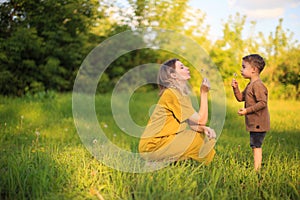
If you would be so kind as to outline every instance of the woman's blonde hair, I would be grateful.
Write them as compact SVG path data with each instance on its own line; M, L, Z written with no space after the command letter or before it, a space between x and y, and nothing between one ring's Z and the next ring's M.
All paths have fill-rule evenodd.
M190 90L187 84L185 86L181 86L171 74L174 73L176 73L176 67L175 63L180 60L176 58L173 58L163 63L160 68L157 79L157 82L160 90L159 95L161 96L166 88L176 88L184 95L188 95L190 91Z

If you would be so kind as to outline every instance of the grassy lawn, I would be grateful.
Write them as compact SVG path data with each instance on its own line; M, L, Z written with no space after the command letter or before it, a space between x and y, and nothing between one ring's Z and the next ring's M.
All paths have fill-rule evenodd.
M101 199L101 195L105 199L167 199L300 199L300 164L299 160L300 134L300 118L299 114L300 102L277 100L270 100L269 104L271 116L271 131L267 134L263 148L263 167L259 175L253 171L252 153L249 144L248 134L245 130L244 119L235 113L243 105L230 98L227 99L227 112L225 124L216 146L217 153L213 162L208 167L192 161L188 161L168 166L156 171L145 173L131 173L119 171L106 166L93 157L81 142L75 127L72 112L72 94L55 94L48 97L30 98L31 97L18 98L0 97L0 199ZM138 139L124 134L122 127L118 127L110 112L110 95L98 95L96 99L95 107L99 123L107 136L113 143L125 149L135 152L137 148ZM129 106L133 120L142 127L148 120L148 108L158 99L156 91L147 93L136 93L131 99Z

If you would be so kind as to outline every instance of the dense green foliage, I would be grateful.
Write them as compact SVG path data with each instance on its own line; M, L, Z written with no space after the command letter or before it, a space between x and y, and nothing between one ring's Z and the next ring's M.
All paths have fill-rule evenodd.
M255 32L255 21L250 30L245 30L246 17L238 13L234 16L229 16L223 27L223 38L214 41L210 41L210 27L205 24L205 14L188 6L188 0L165 0L153 1L139 0L135 1L129 0L126 8L117 1L93 0L7 0L0 3L0 94L5 95L16 95L21 96L28 93L32 94L43 91L71 91L73 86L76 75L81 64L90 51L107 38L126 30L133 30L139 27L157 27L172 30L191 38L206 50L213 61L219 69L225 81L231 79L233 73L239 71L242 56L249 53L260 53L267 59L267 66L263 73L263 77L270 89L278 98L300 98L299 87L300 76L299 67L299 45L293 38L292 32L286 31L280 18L278 25L269 35ZM120 77L130 69L136 66L148 63L161 63L171 56L165 52L152 49L143 49L128 53L120 57L113 63L107 69L101 79L103 87L99 88L99 92L106 92L112 89ZM242 34L251 30L252 34ZM182 55L173 55L179 57Z
M270 101L270 106L272 130L267 134L263 148L263 167L260 174L256 174L253 169L252 153L249 144L249 138L244 126L243 118L237 115L236 110L242 105L231 98L228 98L227 114L224 128L216 146L217 155L211 165L207 166L189 161L172 165L157 171L146 173L132 173L122 172L108 167L94 158L81 143L73 122L71 94L52 94L35 97L12 98L0 97L0 199L96 199L100 194L105 199L141 199L243 199L299 199L300 186L299 161L299 146L300 118L295 108L300 106L299 102L284 101L280 100ZM110 95L96 95L96 108L99 122L108 138L115 144L130 151L136 151L138 139L126 135L115 123L110 110L111 99ZM157 101L157 92L149 93L135 93L130 103L130 110L133 118L139 125L145 125L148 119L148 108Z
M2 94L14 94L21 95L28 91L34 92L46 90L68 91L72 89L72 85L76 72L82 61L82 57L86 55L90 49L88 39L89 27L93 20L97 4L90 1L73 0L69 1L64 0L60 1L53 0L43 1L25 0L27 1L9 1L1 4L1 29L0 33L1 39L0 48L1 58L0 63L1 69L0 74L1 86L0 90Z

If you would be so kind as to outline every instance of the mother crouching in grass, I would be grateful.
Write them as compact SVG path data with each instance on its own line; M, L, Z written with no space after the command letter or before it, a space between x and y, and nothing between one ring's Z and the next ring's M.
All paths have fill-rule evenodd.
M205 77L200 88L200 108L198 112L193 108L189 94L188 80L191 78L189 70L179 59L174 58L165 62L160 68L158 76L158 83L160 90L160 98L141 137L139 144L139 150L141 157L150 163L163 161L172 162L191 159L208 164L212 161L216 151L213 149L216 135L213 129L206 126L208 115L208 92L210 88L210 83Z

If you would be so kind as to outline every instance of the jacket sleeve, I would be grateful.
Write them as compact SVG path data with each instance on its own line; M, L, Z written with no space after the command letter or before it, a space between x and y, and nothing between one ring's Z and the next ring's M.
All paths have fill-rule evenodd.
M238 102L245 101L245 96L244 93L245 95L245 90L241 93L239 89L237 88L235 89L233 89L234 95L236 99Z
M253 87L253 92L255 99L256 103L255 104L251 106L246 108L248 114L249 113L253 113L258 111L267 107L268 93L268 91L266 87L261 83L257 84L254 84Z

